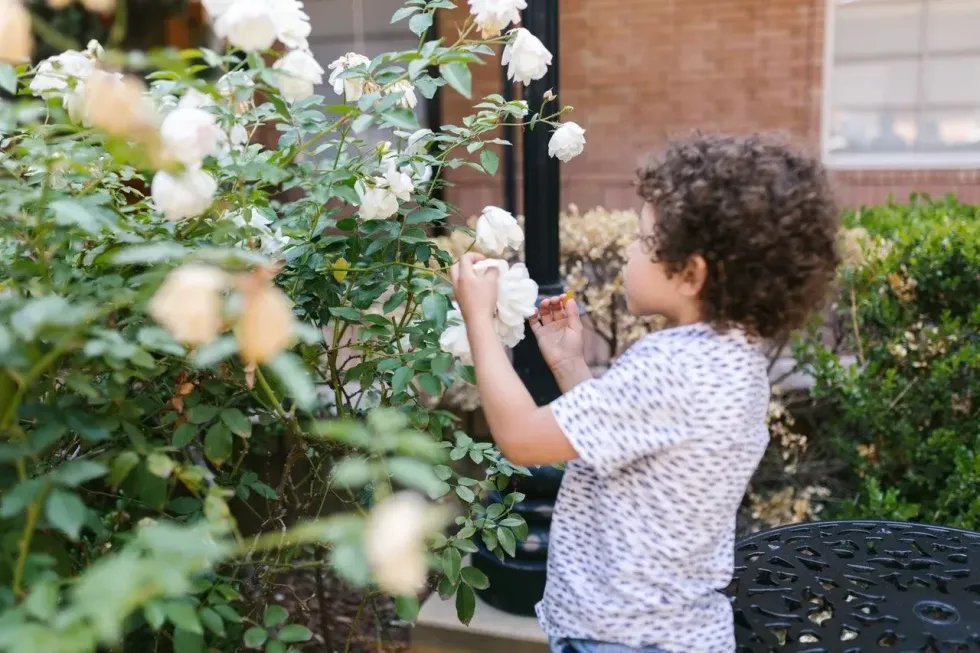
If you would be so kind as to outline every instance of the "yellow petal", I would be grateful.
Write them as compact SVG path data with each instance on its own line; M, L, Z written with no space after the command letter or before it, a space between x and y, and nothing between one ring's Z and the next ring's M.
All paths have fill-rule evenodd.
M294 328L294 316L291 303L281 290L267 281L253 277L245 284L243 309L235 330L241 357L248 364L261 364L270 360L289 346L292 340Z
M336 260L333 265L333 276L338 282L342 282L346 277L348 273L347 272L350 266L349 262L345 258L341 257Z

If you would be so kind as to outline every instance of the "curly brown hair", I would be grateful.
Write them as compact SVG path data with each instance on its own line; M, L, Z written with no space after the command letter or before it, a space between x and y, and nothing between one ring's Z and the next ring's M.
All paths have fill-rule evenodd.
M701 296L703 319L722 331L737 326L753 337L780 340L804 325L809 316L824 303L837 267L838 211L825 169L818 161L773 135L736 136L699 134L689 139L672 142L663 152L650 157L638 170L638 194L655 207L656 228L645 244L654 259L666 264L669 274L680 272L692 255L700 254L707 263L708 275Z

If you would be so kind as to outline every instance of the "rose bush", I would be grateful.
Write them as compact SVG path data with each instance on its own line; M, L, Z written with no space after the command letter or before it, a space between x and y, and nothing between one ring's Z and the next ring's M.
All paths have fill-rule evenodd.
M475 104L473 114L437 133L420 129L411 107L444 86L470 97L470 65L483 62L503 45L513 74L526 83L543 75L551 55L526 31L504 31L518 14L481 5L452 40L426 40L435 12L453 5L446 0L411 0L393 16L420 37L417 49L368 58L352 53L324 67L308 50L309 20L298 0L205 1L209 19L229 50L135 53L104 51L97 42L31 66L22 3L6 0L0 19L5 48L0 84L18 98L0 103L0 492L0 652L80 652L127 642L139 650L232 651L244 647L281 651L312 636L280 607L243 599L245 582L260 595L269 570L302 558L328 565L350 582L395 594L401 616L412 619L424 578L436 571L441 596L454 597L461 620L473 617L474 593L488 581L461 561L478 536L504 557L527 527L510 509L522 497L506 489L519 469L457 429L454 416L423 401L473 373L464 363L469 346L453 312L447 270L454 260L429 237L428 226L451 217L454 208L432 197L444 169L468 166L493 175L495 130L504 123L541 129L556 126L563 111L490 96ZM503 270L498 320L508 345L521 339L538 290L522 266L493 261ZM493 243L519 246L512 216L491 209L476 231ZM482 467L480 478L461 477L451 463L464 457ZM362 138L372 125L390 136L379 145ZM481 505L490 490L504 491L505 503ZM332 98L312 94L327 72ZM259 143L260 131L279 134L274 148Z

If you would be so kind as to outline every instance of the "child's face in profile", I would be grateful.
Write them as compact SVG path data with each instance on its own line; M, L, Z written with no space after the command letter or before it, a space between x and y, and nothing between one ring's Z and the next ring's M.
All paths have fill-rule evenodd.
M627 262L624 272L625 291L628 311L637 316L661 315L674 323L686 323L698 320L700 311L697 296L704 281L703 276L696 274L693 280L689 269L670 275L665 264L654 260L655 254L653 247L655 240L656 213L652 204L645 203L641 212L639 232L627 250ZM698 262L693 266L699 268L703 266L703 260L697 256Z

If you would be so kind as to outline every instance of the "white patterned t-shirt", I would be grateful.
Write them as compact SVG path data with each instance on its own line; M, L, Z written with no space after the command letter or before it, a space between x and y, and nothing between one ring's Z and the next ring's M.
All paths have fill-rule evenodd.
M769 441L766 419L769 397L767 362L759 348L736 330L721 334L703 323L655 332L643 338L619 358L602 378L583 382L551 404L553 414L580 458L567 463L550 532L546 592L536 611L548 636L605 641L636 647L656 645L668 651L729 653L735 650L733 615L728 599L719 592L729 584L733 573L736 511Z

